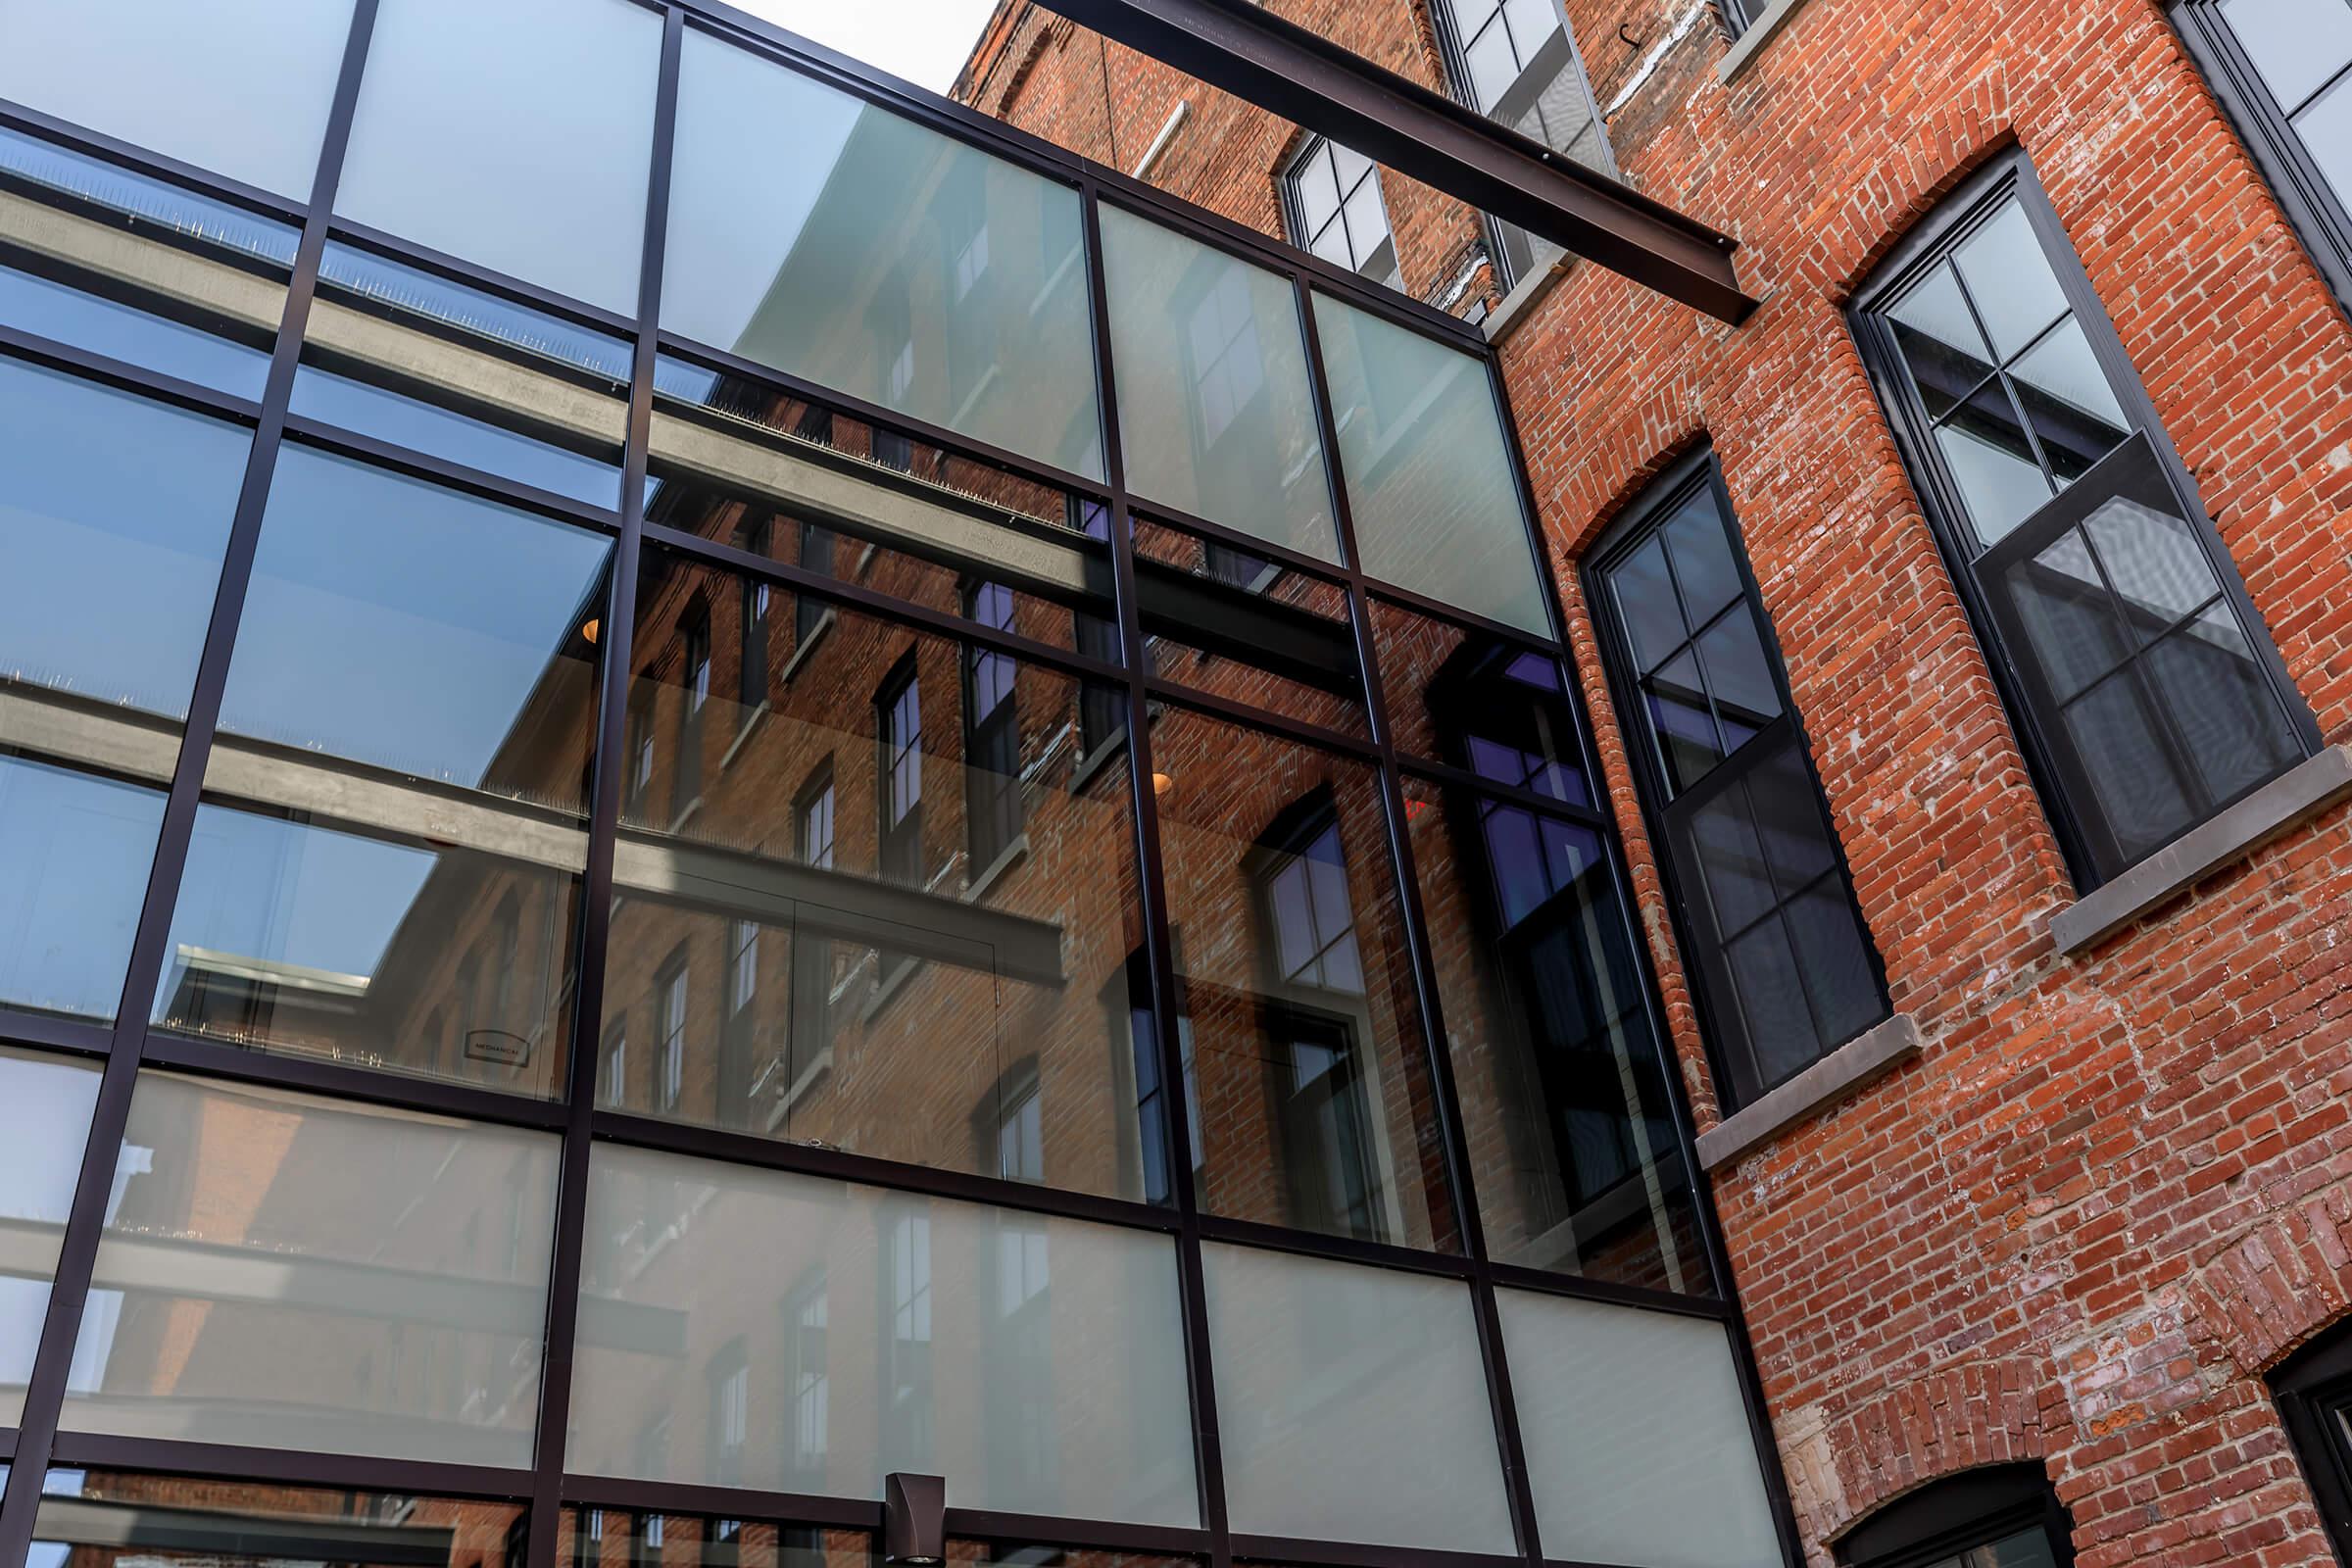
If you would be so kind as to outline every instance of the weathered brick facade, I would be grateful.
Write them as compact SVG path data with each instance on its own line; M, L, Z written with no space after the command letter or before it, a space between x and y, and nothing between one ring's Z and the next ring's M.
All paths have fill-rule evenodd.
M1619 165L1632 184L1740 237L1741 280L1763 307L1731 329L1582 265L1509 324L1501 353L1544 524L1559 560L1574 640L1698 1126L1717 1121L1717 1098L1573 565L1648 478L1703 438L1718 456L1895 1008L1917 1018L1927 1049L1894 1074L1714 1175L1714 1190L1808 1553L1820 1563L1851 1523L1924 1482L1997 1459L2041 1459L2071 1511L2082 1563L2321 1565L2333 1559L2263 1376L2352 1307L2352 1003L2340 955L2352 909L2352 813L2330 808L2080 957L2055 956L2047 920L2077 896L2000 698L1858 355L1843 308L1877 262L1972 171L2013 146L2027 153L2289 670L2330 745L2351 740L2352 328L2154 0L1812 0L1727 83L1716 70L1728 40L1707 0L1566 0ZM1120 169L1133 169L1181 98L1192 115L1149 173L1154 182L1261 229L1280 225L1276 179L1296 129L1012 0L1001 7L958 91L984 109ZM1458 205L1389 174L1385 187L1408 291L1455 310L1494 299L1477 225ZM1280 0L1273 8L1435 86L1442 60L1415 0Z

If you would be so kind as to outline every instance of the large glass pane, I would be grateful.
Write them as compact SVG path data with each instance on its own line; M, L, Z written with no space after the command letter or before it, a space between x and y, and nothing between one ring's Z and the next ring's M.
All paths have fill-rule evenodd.
M606 1102L628 1110L991 1176L1006 1175L1113 1196L1141 1197L1142 1111L1129 1073L1127 957L1142 942L1127 776L1113 768L1075 790L1081 683L1016 660L977 666L965 645L841 608L808 651L790 654L798 608L787 590L650 551L637 604L611 968L605 989ZM1000 1134L1025 1117L1039 1129L1030 1159L1005 1166Z
M0 95L294 200L308 200L351 24L352 0L245 0L199 6L176 0L0 0Z
M531 1463L560 1146L554 1137L283 1092L147 1072L137 1084L60 1424L70 1431L515 1467Z
M1543 586L1516 486L1514 463L1485 366L1472 355L1318 293L1314 307L1361 565L1368 574L1450 606L1540 634L1550 630Z
M169 784L250 440L247 429L12 361L0 361L0 1004L105 1020L116 1011ZM105 606L107 635L91 635L91 614Z
M1439 1133L1376 777L1371 765L1168 707L1152 734L1170 918L1195 1058L1203 1138L1200 1203L1212 1212L1360 1239L1448 1249L1458 1246L1438 1154Z
M612 544L602 535L292 444L281 455L257 556L153 1016L162 1025L246 1045L545 1095L562 1089L576 897L586 856L585 787L596 710L594 650Z
M1491 635L1415 613L1375 599L1371 609L1381 677L1387 692L1391 730L1400 750L1467 769L1504 786L1529 790L1574 806L1592 806L1593 795L1582 761L1578 720L1571 706L1568 679L1556 660Z
M0 1103L7 1103L20 1120L0 1154L0 1232L8 1238L6 1272L0 1272L0 1427L14 1428L22 1419L24 1391L30 1379L98 1090L100 1073L97 1064L0 1046Z
M1939 266L1887 312L1895 336L1930 417L1940 418L1993 372L1994 367L1968 303L1948 267Z
M2244 631L2227 603L2215 603L2156 647L2146 656L2151 677L2167 694L2209 799L2224 802L2293 763L2301 749Z
M1203 1266L1230 1520L1235 1532L1461 1551L1510 1552L1513 1540L1469 1290L1457 1281L1210 1243L1203 1246Z
M1644 1004L1644 976L1600 837L1595 831L1462 792L1407 782L1407 813L1467 1142L1490 1250L1499 1260L1696 1295L1711 1289L1666 1075L1666 1056Z
M635 315L662 27L659 13L624 0L381 0L334 205L342 216L616 313Z
M2116 604L2080 529L2068 529L2032 557L2010 567L2005 580L2028 637L2054 696L2063 701L2115 668L2132 651L2116 612ZM2161 623L2149 627L2143 635L2154 635L2163 629Z
M2036 460L2007 392L1997 380L1980 389L1950 420L1936 427L1936 436L1981 546L1990 548L2050 500L2052 489Z
M1782 918L1769 916L1728 942L1721 960L1729 969L1738 1015L1745 1028L1761 1087L1775 1085L1816 1060L1829 1041L1823 1037L1810 1009L1805 979Z
M1994 348L2004 361L2017 356L2069 309L2062 287L2022 205L2011 197L1993 218L1959 245L1953 260Z
M1682 610L1662 538L1653 536L1606 571L1618 618L1624 627L1639 670L1649 671L1685 645L1690 637L1690 624Z
M2220 9L2283 111L2293 113L2310 95L2352 61L2352 7L2339 0L2223 0Z
M2132 859L2169 842L2195 819L2194 781L2183 776L2166 741L2162 721L2136 673L2127 667L2077 699L2064 711L2064 730L2088 775L2109 826L2124 856Z
M564 1509L559 1528L557 1561L571 1568L641 1568L656 1563L667 1568L879 1568L878 1541L869 1533L757 1519L712 1517L589 1506Z
M2129 435L2129 422L2078 321L2068 320L2047 335L2010 368L2021 401L2054 471L2062 482L2078 477Z
M328 242L292 396L290 412L607 509L617 504L630 366L628 347L617 340L346 244Z
M2341 203L2352 206L2352 78L2347 76L2299 116L2295 125L2321 173Z
M264 1568L292 1563L333 1564L337 1568L472 1568L515 1560L524 1540L524 1510L510 1502L242 1483L146 1472L51 1469L44 1479L28 1562L38 1568Z
M1329 485L1311 396L1295 291L1285 278L1116 207L1102 209L1105 270L1121 433L1129 485L1138 495L1291 550L1335 562L1340 559Z
M1541 1537L1547 1557L1653 1568L1777 1568L1784 1561L1727 1331L1715 1321L1505 1290L1497 1300Z
M1174 1243L1161 1235L924 1198L603 1144L591 1162L569 1467L592 1474L877 1498L891 1471L945 1475L951 1506L1189 1526L1199 1522Z
M1099 478L1102 459L1077 192L691 28L685 39L662 308L663 328L994 445Z
M0 321L73 346L259 402L298 234L293 228L173 185L0 126Z

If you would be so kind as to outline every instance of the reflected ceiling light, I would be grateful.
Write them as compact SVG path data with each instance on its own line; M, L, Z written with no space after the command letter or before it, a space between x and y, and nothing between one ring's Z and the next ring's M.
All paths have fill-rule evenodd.
M592 646L597 643L601 632L601 620L593 617L584 622L580 629L580 633L585 641Z
M1155 798L1165 798L1172 790L1174 782L1171 776L1163 772L1155 771L1152 775L1152 785Z

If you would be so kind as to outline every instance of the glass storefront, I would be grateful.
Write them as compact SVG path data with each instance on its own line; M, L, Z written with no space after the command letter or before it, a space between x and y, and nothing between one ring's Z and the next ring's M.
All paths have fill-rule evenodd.
M0 1098L13 1119L0 1168L0 1533L43 1562L801 1567L874 1561L887 1476L944 1476L952 1563L1339 1561L1356 1549L1500 1561L1780 1562L1781 1538L1654 993L1488 355L1459 323L1182 214L682 2L240 4L203 29L167 0L0 0Z

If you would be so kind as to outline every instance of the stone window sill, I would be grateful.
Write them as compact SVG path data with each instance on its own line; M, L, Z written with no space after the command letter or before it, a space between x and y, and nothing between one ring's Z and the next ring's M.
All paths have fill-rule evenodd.
M1909 1013L1897 1013L1838 1048L1799 1074L1701 1134L1694 1145L1701 1168L1710 1172L1732 1163L1799 1123L1852 1096L1920 1052L1922 1043L1916 1022Z
M2197 882L2318 813L2352 790L2352 746L2328 747L2051 916L2050 934L2060 956L2082 956L2190 889Z
M1717 65L1718 77L1727 84L1746 70L1757 55L1802 6L1806 0L1772 0L1771 4L1738 38Z

